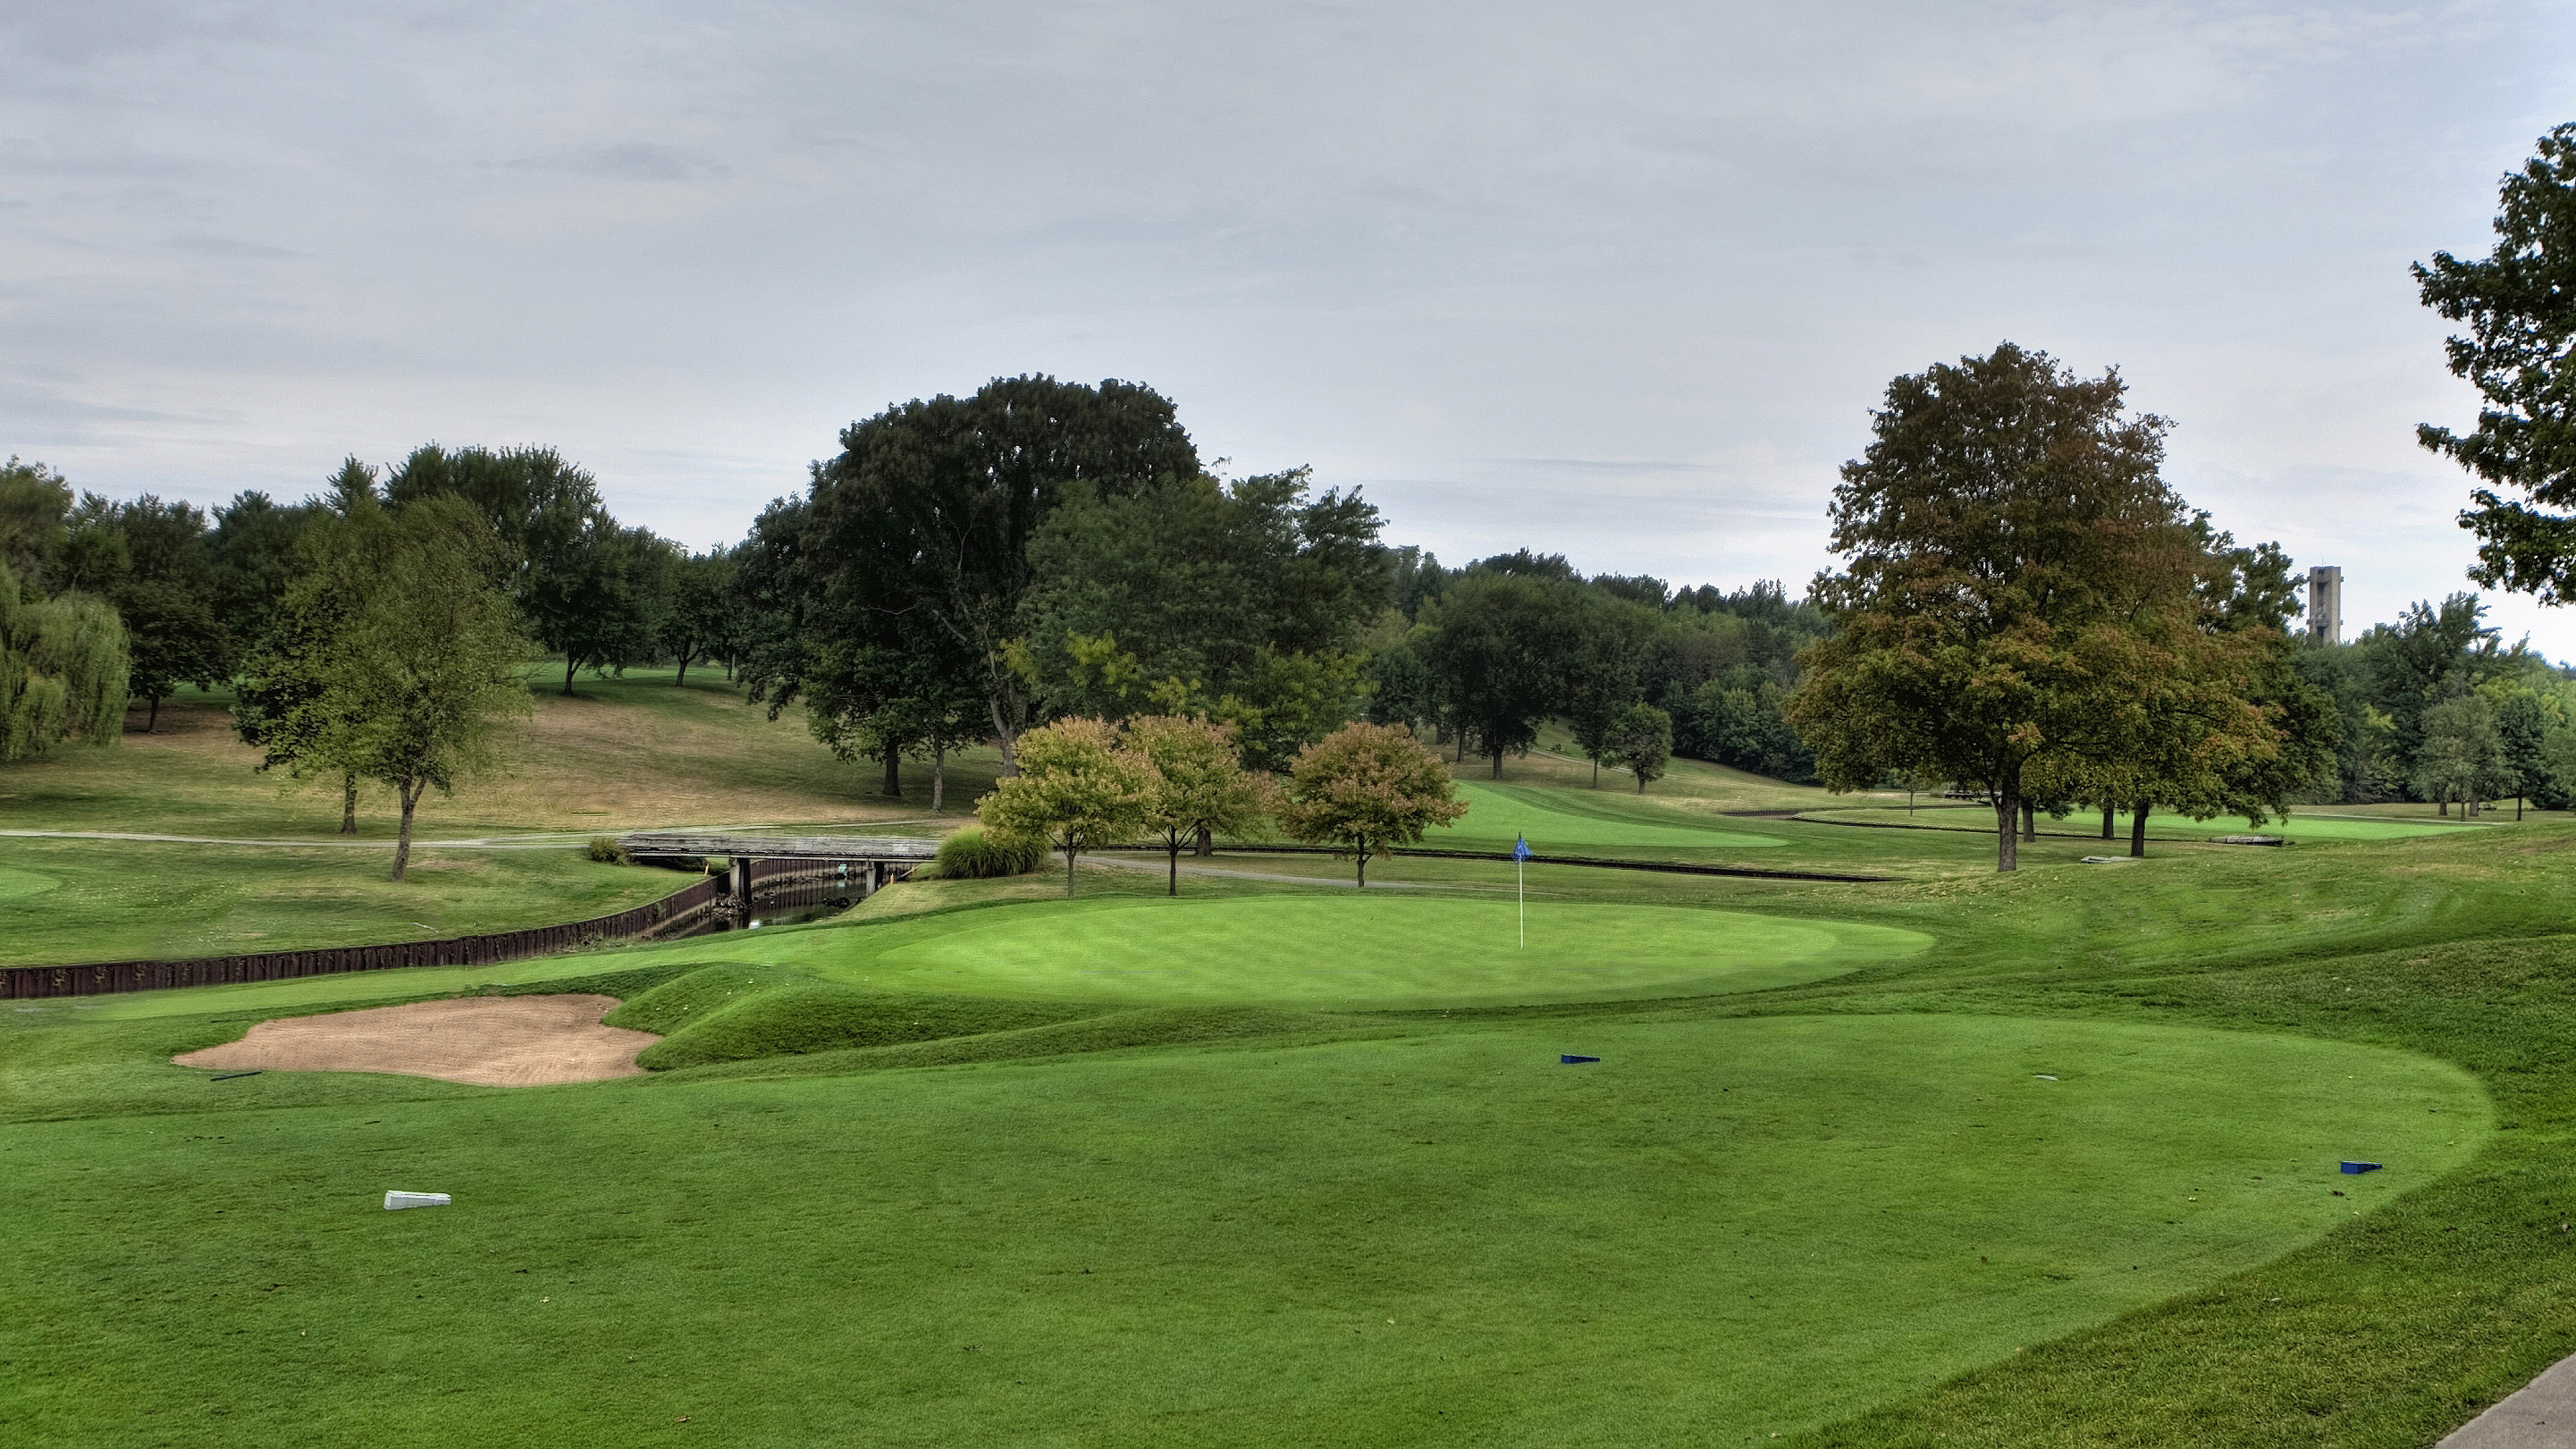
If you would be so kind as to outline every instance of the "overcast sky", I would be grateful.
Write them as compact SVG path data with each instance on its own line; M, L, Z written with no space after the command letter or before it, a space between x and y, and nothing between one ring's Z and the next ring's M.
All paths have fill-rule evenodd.
M699 547L729 541L857 416L1015 372L1145 381L1173 398L1204 455L1244 474L1304 463L1379 503L1391 537L1452 561L1522 546L1683 583L1805 582L1824 563L1824 502L1890 376L2012 340L2130 380L2134 404L2173 418L2171 481L2239 536L2346 569L2348 632L2465 585L2464 477L2413 443L2414 424L2474 418L2405 268L2436 249L2485 253L2497 178L2576 108L2571 5L1735 4L625 4L165 4L31 0L0 19L0 449L55 464L84 489L218 502L247 487L300 498L347 454L387 461L418 443L550 443L595 470L616 513ZM2491 617L2558 658L2576 658L2576 616L2498 598Z

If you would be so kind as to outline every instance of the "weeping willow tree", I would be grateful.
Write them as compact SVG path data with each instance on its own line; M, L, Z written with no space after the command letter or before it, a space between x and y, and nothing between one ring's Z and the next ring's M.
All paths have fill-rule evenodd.
M7 566L0 563L0 764L34 756L67 739L101 746L114 743L120 732L126 703L130 657L125 631L112 608L84 594L49 600L30 597Z

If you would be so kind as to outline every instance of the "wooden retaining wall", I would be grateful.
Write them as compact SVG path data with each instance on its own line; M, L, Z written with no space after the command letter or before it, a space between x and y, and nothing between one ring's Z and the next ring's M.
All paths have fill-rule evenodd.
M275 980L350 972L411 967L500 964L618 941L668 939L715 928L728 919L724 877L707 877L663 899L609 915L576 922L428 941L256 953L207 958L0 968L0 999L33 999ZM754 861L751 871L752 911L853 902L868 893L875 879L865 862L850 862L846 876L839 861Z

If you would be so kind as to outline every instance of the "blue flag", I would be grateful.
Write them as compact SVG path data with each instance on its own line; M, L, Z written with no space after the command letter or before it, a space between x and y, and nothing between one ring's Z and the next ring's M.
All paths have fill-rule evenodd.
M1516 842L1511 856L1517 861L1524 861L1531 858L1533 854L1524 836L1516 835Z

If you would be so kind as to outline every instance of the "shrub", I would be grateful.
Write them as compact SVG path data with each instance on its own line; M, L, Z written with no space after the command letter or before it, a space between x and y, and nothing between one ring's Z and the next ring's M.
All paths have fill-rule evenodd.
M1046 846L1040 839L970 825L951 834L942 840L931 874L944 879L973 879L1012 876L1032 872L1045 860Z
M619 864L634 864L634 857L621 846L615 838L607 836L592 837L584 848L585 857L593 862Z

